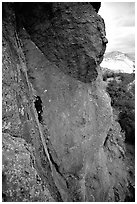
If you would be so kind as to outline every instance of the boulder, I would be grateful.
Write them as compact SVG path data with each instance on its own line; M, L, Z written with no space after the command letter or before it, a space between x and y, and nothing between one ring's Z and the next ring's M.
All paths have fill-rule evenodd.
M42 4L36 3L32 4L24 3L22 6L21 13L17 14L18 18L23 19L23 25L29 33L32 39L44 54L50 61L55 63L64 73L69 75L83 82L88 83L95 80L97 77L97 72L96 67L100 64L103 59L103 55L105 51L106 47L107 40L105 36L105 27L103 19L97 13L94 8L96 4L94 2L94 7L89 3L65 3L46 3Z

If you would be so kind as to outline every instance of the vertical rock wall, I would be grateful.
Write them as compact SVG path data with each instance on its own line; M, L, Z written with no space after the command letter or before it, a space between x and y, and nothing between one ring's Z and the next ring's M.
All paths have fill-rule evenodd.
M99 65L102 60L105 50L107 41L105 37L105 29L103 20L97 13L99 4L85 3L20 3L12 4L4 3L3 10L3 119L4 123L3 128L4 170L3 168L4 195L4 199L8 201L87 201L91 202L98 201L124 201L127 193L128 177L125 167L124 158L124 146L123 137L120 133L120 128L114 120L109 98L105 91L100 69ZM15 159L7 155L5 147L8 136L8 146L11 142L14 150L21 142L21 148L26 154L23 164L17 163ZM23 194L21 190L23 185L17 177L18 184L12 189L8 187L11 174L14 179L17 168L21 178L25 178L26 185L31 186L33 181L33 192L29 189ZM19 165L27 165L31 170L26 177L23 168ZM8 165L9 160L14 160L16 164L11 172ZM19 153L19 159L22 150L18 150L18 152L13 151L13 156ZM29 167L28 164L29 159L33 157L33 162ZM37 181L37 177L41 177L38 185ZM26 195L25 200L23 200L23 195ZM36 198L34 192L38 192ZM30 149L28 154L28 144Z

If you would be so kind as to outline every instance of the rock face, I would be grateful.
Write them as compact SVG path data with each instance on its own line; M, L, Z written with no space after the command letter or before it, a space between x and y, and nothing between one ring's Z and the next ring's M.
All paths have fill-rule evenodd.
M55 201L51 196L49 191L44 185L39 175L36 170L33 166L34 158L33 150L32 146L26 143L24 139L12 137L7 133L3 133L3 170L2 177L3 197L3 201L10 202L26 202L30 201L31 202L38 202L36 201L45 202L55 202Z
M26 4L23 4L20 14L17 13L18 18L23 19L23 23L25 27L29 33L32 39L50 61L55 63L64 73L69 75L83 82L90 82L96 79L97 75L97 71L96 68L100 63L102 61L106 46L107 40L105 37L105 29L103 20L95 11L91 4L83 3L49 3L41 4L37 3L31 4L31 2L29 7L27 2ZM28 22L28 18L30 19Z
M130 177L125 167L124 137L120 132L119 124L114 120L109 96L106 93L99 65L102 61L107 41L105 37L105 29L103 20L96 12L99 8L100 4L96 3L16 3L3 3L3 133L3 191L4 201L86 201L90 202L99 201L124 201L127 194L130 196L128 189ZM22 180L14 176L17 169ZM25 176L25 166L27 166L29 176ZM15 164L10 171L10 160ZM22 160L22 153L24 156L24 163L17 161ZM6 145L7 145L13 155L9 154ZM32 164L30 164L30 158L34 158ZM17 178L9 182L13 177ZM40 180L39 185L36 179ZM12 189L12 182L15 187ZM25 189L25 185L30 187ZM17 160L16 154L19 155Z

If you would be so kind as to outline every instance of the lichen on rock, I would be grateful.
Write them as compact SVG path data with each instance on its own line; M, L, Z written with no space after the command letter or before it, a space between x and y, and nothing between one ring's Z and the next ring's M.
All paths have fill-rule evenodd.
M2 173L3 195L3 201L10 202L42 202L54 202L54 200L50 194L50 193L47 187L45 187L39 175L36 170L33 166L33 163L35 160L33 153L33 148L24 141L26 140L19 138L14 138L10 135L8 133L4 133L3 136L3 166Z

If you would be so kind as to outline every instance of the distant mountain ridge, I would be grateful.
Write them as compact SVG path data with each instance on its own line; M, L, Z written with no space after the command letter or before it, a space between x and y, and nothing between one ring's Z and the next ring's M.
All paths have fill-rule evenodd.
M127 54L117 51L113 51L113 52L106 53L103 60L101 64L101 67L109 69L114 71L115 72L132 73L134 72L135 67L135 63L133 59L133 57L131 57Z

